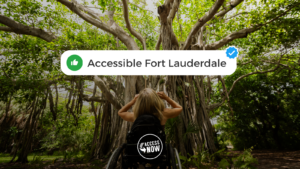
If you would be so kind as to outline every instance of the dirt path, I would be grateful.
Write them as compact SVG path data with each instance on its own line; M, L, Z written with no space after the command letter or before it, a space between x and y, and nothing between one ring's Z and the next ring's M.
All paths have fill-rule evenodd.
M257 169L300 169L300 151L285 151L257 150L253 150L252 153L253 156L258 159L258 163ZM228 151L235 154L239 154L242 152L240 151Z
M300 150L298 151L280 151L260 150L253 150L252 153L253 156L258 159L258 162L257 169L300 169ZM95 160L95 161L91 163L81 164L67 163L59 162L45 166L42 165L39 167L38 165L34 166L27 164L9 164L5 163L0 164L0 169L29 169L31 168L38 169L43 166L42 168L47 169L80 169L86 168L93 169L99 169L103 168L104 165L99 160ZM241 151L233 151L229 150L233 155L234 156L238 155L243 152Z

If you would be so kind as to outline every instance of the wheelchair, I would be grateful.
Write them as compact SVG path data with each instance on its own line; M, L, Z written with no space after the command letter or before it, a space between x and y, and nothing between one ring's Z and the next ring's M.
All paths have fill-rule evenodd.
M165 141L166 136L160 124L160 123L153 124L153 117L146 117L146 122L142 120L143 121L136 120L131 129L128 133L126 137L126 142L120 147L113 151L112 155L109 159L107 164L106 169L115 169L117 166L118 160L120 160L120 167L123 169L138 169L141 165L146 169L150 168L154 168L165 169L182 169L179 156L177 149L172 147L170 144L166 144Z

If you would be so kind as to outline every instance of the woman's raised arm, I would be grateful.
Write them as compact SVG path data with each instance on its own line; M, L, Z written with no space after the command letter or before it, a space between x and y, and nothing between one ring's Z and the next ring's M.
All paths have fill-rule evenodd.
M134 122L134 116L133 112L127 112L134 104L135 103L137 98L138 98L138 95L136 95L133 100L132 100L129 102L118 111L118 114L123 120L131 122Z
M172 107L172 109L168 108L165 108L163 112L163 115L168 119L176 117L182 112L182 106L181 106L173 100L167 96L164 92L159 92L157 93L160 98L166 100Z

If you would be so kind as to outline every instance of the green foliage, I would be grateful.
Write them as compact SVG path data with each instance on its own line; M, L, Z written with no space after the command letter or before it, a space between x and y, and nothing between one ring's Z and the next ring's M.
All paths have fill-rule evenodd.
M299 144L300 116L297 108L300 103L299 92L300 83L299 78L294 78L299 76L299 71L297 70L292 71L288 70L280 70L270 74L254 75L241 80L240 82L236 84L235 89L231 95L230 104L234 112L232 113L226 105L220 110L224 113L219 118L217 128L224 132L220 135L226 140L230 139L235 149L240 149L249 148L253 146L258 149L272 148L283 149L299 149ZM230 86L234 80L239 76L246 73L250 69L243 69L239 68L233 75L227 77L227 85Z
M181 160L182 164L182 165L184 168L188 168L191 166L195 166L198 168L210 168L214 165L216 157L220 156L225 150L225 149L218 150L218 151L212 154L209 153L209 151L204 149L204 143L203 145L201 151L199 146L197 149L197 150L194 155L192 155L188 154L188 157L187 157L180 155L179 156Z
M218 164L219 168L218 166L218 169L228 169L226 168L230 167L230 163L225 159L222 159Z
M218 169L225 169L233 167L239 169L256 169L255 165L258 164L258 160L252 156L251 152L252 150L252 148L251 148L244 150L238 157L234 157L226 156L230 154L230 152L223 154L222 159L218 164Z
M258 164L258 163L257 159L253 157L251 153L252 149L253 148L248 148L250 149L246 149L243 153L233 160L234 162L234 167L238 168L239 169L255 169L257 168L253 165Z
M29 162L32 164L39 164L43 163L43 158L39 156L34 156L32 160L32 161Z
M84 106L82 113L79 117L78 122L78 126L75 126L75 121L73 117L67 114L66 110L63 107L65 103L61 102L58 108L59 112L58 114L59 116L56 122L51 121L51 113L47 111L44 116L43 123L43 129L47 134L41 139L42 145L41 149L48 151L55 149L60 150L63 154L65 158L70 158L80 153L85 153L90 151L91 147L91 143L93 138L94 120L94 116L88 112L87 108Z
M174 141L177 133L176 128L177 125L181 122L179 118L180 117L176 117L176 118L169 119L166 123L165 125L166 141L167 142Z
M255 165L258 164L258 160L251 155L252 148L247 149L238 156L236 157L231 157L227 155L231 152L226 152L225 149L218 150L218 151L213 154L209 154L208 150L204 150L204 145L203 143L202 151L198 148L194 155L192 155L188 154L188 158L180 154L179 155L181 162L183 168L197 167L198 168L210 168L215 165L215 159L218 157L222 159L218 162L218 169L224 169L231 168L231 166L238 169L255 169Z
M179 98L182 98L183 96L182 91L182 87L178 85L177 88L176 93Z
M11 138L12 137L15 137L17 133L21 132L16 128L18 127L10 127L8 131L6 132L10 133Z
M44 162L46 161L51 161L53 163L59 159L61 159L64 157L62 156L49 156L33 154L29 154L31 155L28 155L28 159L29 163L34 164L39 164L36 162L31 163L35 158L37 162L37 157L40 162L46 163ZM6 154L0 153L0 164L3 163L7 163L11 161L12 157L11 158L10 154ZM42 168L44 167L39 167ZM16 162L16 159L15 160Z
M91 164L90 168L93 169L102 169L106 164L106 163L102 161L97 159L97 160L92 161Z
M166 82L165 81L164 79L163 79L162 78L159 82L160 85Z
M10 155L5 153L0 153L0 157L8 157Z
M183 140L186 141L187 137L188 134L197 133L200 131L200 127L197 125L191 122L190 122L187 127L186 131L183 136Z
M45 160L42 156L38 156L34 155L31 161L28 162L32 165L30 165L30 169L36 169L45 168L45 167L50 165L52 162L50 161L45 161Z

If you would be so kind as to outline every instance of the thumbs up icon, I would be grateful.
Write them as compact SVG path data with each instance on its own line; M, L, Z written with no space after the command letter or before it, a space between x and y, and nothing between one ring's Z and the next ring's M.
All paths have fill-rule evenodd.
M78 64L78 60L77 62L75 58L72 62L71 60L71 65L77 66L76 65Z
M72 55L70 56L69 56L66 62L68 68L72 71L77 71L81 69L83 64L83 61L81 57L77 55Z

